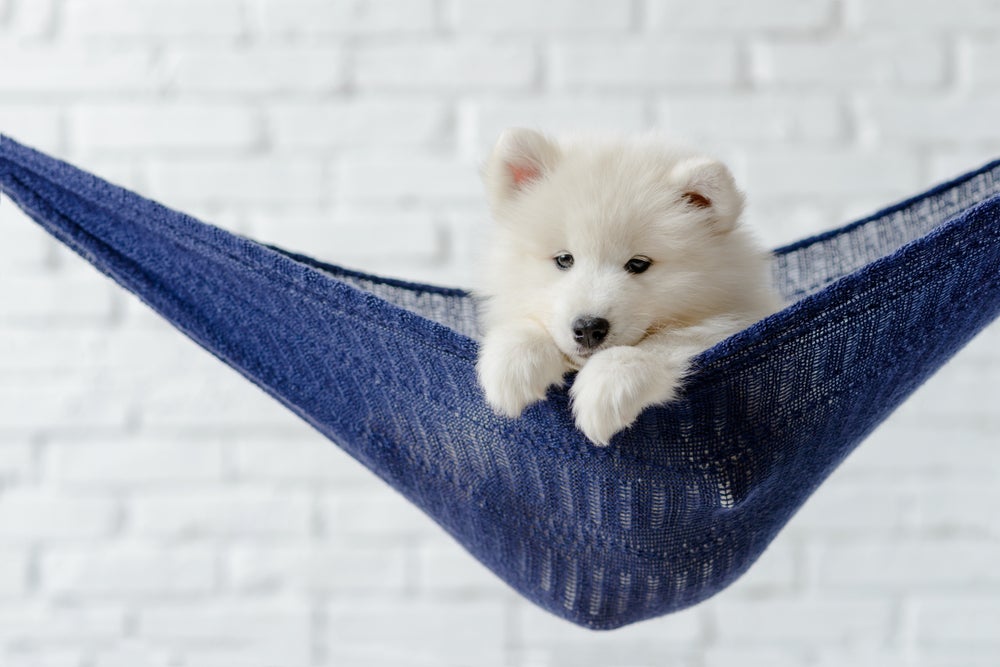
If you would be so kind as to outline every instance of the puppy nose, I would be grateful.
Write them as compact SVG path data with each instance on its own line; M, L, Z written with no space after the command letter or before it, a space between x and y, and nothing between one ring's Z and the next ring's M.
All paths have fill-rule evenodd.
M583 316L577 318L572 324L574 339L578 344L585 348L590 349L598 346L603 342L607 335L610 328L610 323L604 318L589 316Z

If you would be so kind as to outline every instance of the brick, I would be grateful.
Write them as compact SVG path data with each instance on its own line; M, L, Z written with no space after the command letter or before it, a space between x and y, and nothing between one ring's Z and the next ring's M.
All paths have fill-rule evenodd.
M73 377L44 376L12 382L10 375L0 379L0 432L14 430L55 432L69 430L123 428L128 420L128 408L119 392L106 386L95 392L95 382Z
M181 646L174 648L172 652L178 658L172 665L183 665L183 667L258 667L264 665L279 665L283 667L315 667L316 663L313 658L310 644L283 645L277 641L265 644L258 642L236 645L228 644L202 643Z
M0 109L0 127L3 133L26 145L48 152L59 152L61 141L61 132L62 112L58 107L41 104L5 104ZM0 222L4 218L0 214Z
M563 33L591 32L604 34L629 31L632 21L632 12L630 4L613 0L598 0L590 2L584 7L571 0L557 0L541 3L530 0L510 0L501 4L487 0L464 0L452 6L452 21L456 30L463 34L474 33L541 33L547 35Z
M68 0L63 7L64 14L63 23L67 35L74 38L120 38L127 37L147 39L168 37L172 39L235 38L244 33L243 12L240 0L214 0L210 4L192 0Z
M29 559L27 550L4 547L0 547L0 600L24 595L28 591ZM0 642L5 637L0 632Z
M44 268L49 256L49 251L54 241L5 195L0 198L0 233L6 241L0 247L0 282L6 281L8 275L23 271L35 274Z
M285 491L280 493L243 489L231 489L223 487L218 490L175 492L136 495L129 504L130 518L126 528L132 533L146 538L161 539L221 538L238 539L277 539L306 536L311 530L311 506L304 494Z
M608 640L607 643L587 646L576 644L562 645L552 650L538 649L519 650L514 653L517 664L542 665L549 667L573 667L581 665L610 665L651 667L660 664L676 667L702 667L703 663L699 655L690 649L680 647L672 649L658 649L656 656L657 663L650 662L650 647L641 644L637 645L617 644Z
M404 548L356 546L349 543L345 546L309 543L301 546L268 546L239 548L233 551L228 562L228 570L232 585L238 589L253 592L290 591L312 593L372 592L380 594L389 593L402 593L407 583L408 555Z
M996 378L1000 375L995 367L973 362L966 366L960 357L954 363L944 367L935 375L933 382L918 389L901 409L901 414L919 416L921 420L928 422L939 420L943 422L967 421L981 415L996 415L994 408L996 402L991 399L996 386Z
M324 151L334 148L353 147L357 148L426 146L435 144L445 137L449 123L448 108L442 103L432 99L413 99L405 98L357 99L334 103L302 103L276 106L268 112L268 120L272 129L274 145L279 149L301 151Z
M477 202L471 202L464 206L451 205L445 215L450 253L449 258L448 274L444 278L442 284L462 285L468 287L479 284L482 280L483 268L482 263L483 251L492 241L492 226L485 196Z
M1000 96L949 98L926 95L894 95L864 98L860 107L860 117L868 132L881 144L897 143L905 145L952 145L965 143L974 146L988 142L995 144L1000 142L1000 129L993 120L1000 112Z
M994 667L996 662L996 647L958 647L944 648L928 647L919 650L921 667ZM912 661L908 665L913 665Z
M905 485L895 485L887 480L875 488L865 485L833 484L822 487L810 497L788 525L788 531L796 534L834 536L882 535L896 531L903 527L913 502L913 492Z
M27 479L34 471L34 457L33 450L30 444L26 442L14 442L4 441L0 446L0 486L9 482L14 482Z
M0 323L46 323L54 321L81 322L95 323L109 319L112 311L112 283L105 277L95 272L14 272L0 268L0 302L5 306L0 312Z
M862 27L866 30L890 30L903 31L924 30L941 31L954 29L981 30L1000 27L1000 7L990 0L957 0L947 4L926 0L881 0L877 2L869 2L862 0L848 0L846 14L849 25Z
M904 648L893 650L889 648L873 647L842 648L830 647L824 647L817 653L816 663L808 663L820 667L842 667L847 664L853 667L912 667L914 663L911 656L912 651L904 644ZM921 665L925 664L921 661Z
M613 99L592 96L571 96L558 95L545 97L491 98L470 101L463 105L462 112L466 127L463 134L470 144L466 149L479 158L485 157L504 129L515 126L537 128L554 135L594 132L619 133L638 133L648 129L645 106L640 96L617 96Z
M212 151L249 149L259 137L254 115L243 106L236 105L163 103L154 105L120 104L89 105L76 108L71 116L70 125L75 146L87 151L146 152L153 150L180 151Z
M224 48L183 48L168 53L166 66L171 87L182 93L203 93L215 96L231 94L262 95L285 93L330 93L343 86L342 55L340 49L320 46L261 46L242 49Z
M231 432L235 429L254 431L268 427L283 428L296 420L286 408L240 376L219 366L211 372L197 373L184 373L169 377L147 390L137 401L141 422L144 427L152 429L171 428L197 429L208 433Z
M819 152L797 148L785 150L778 149L753 155L748 158L746 190L756 197L773 197L784 196L799 197L812 196L850 197L862 196L898 197L913 191L919 182L918 162L909 155L884 149L876 151L842 150Z
M707 649L704 654L704 667L730 667L737 663L742 667L800 667L809 663L806 653L793 647L782 648L742 646L738 647L712 647Z
M52 46L40 44L0 45L0 62L18 64L0 68L0 89L7 94L53 94L94 96L99 94L118 93L141 94L156 91L162 84L155 71L152 51L141 47L123 47L119 45L114 48L90 47L74 44Z
M435 26L435 8L433 0L350 0L346 2L329 3L324 0L265 0L261 5L259 30L268 36L293 37L321 37L359 35L368 36L424 34L431 32Z
M80 324L66 327L10 329L4 332L4 354L0 360L0 371L11 377L15 375L30 375L33 384L53 385L46 378L61 375L71 378L89 378L98 373L111 370L120 381L137 381L169 373L202 371L213 372L218 370L218 361L198 348L193 342L160 324L154 331L131 328L102 329L99 325Z
M995 369L991 366L1000 360L1000 327L994 323L981 331L972 339L955 359L956 365L962 364L962 370L969 372L977 369L983 372L992 373ZM970 170L969 166L977 163L968 161L966 171ZM987 362L991 365L983 369L983 361Z
M699 30L716 34L720 31L802 31L822 28L830 24L835 14L835 0L769 0L765 9L760 4L741 2L737 0L710 0L693 3L682 0L651 0L648 23L656 30L671 33L686 33Z
M914 503L919 525L927 534L942 535L986 536L1000 537L1000 517L993 509L997 494L989 480L990 473L988 468L984 471L983 480L978 480L971 476L960 477L952 481L928 482L918 493Z
M1000 625L1000 612L993 597L959 597L952 595L941 597L923 597L916 600L916 629L915 634L919 643L935 645L952 645L958 647L991 646L995 649L1000 643L1000 633L996 632Z
M489 667L502 665L505 644L503 603L466 600L436 602L421 600L378 600L367 598L347 599L330 604L326 610L325 635L331 664L385 665L390 664L432 664L444 667L455 667L474 664L478 667ZM392 642L385 642L385 636L392 636Z
M66 35L74 39L119 39L124 38L147 39L166 38L175 39L236 38L245 33L241 3L237 0L217 0L207 5L196 0L138 0L132 3L125 0L69 0L64 4L62 24Z
M403 156L394 158L377 157L348 157L340 162L338 172L339 193L346 202L366 202L377 201L386 202L414 199L419 201L448 200L477 200L483 196L477 166L467 161L429 156Z
M664 98L657 104L658 125L671 134L702 145L724 145L727 141L741 144L760 143L771 145L778 143L836 144L847 137L846 111L838 99L828 95L757 93L736 95L719 93L699 96L671 95Z
M421 591L470 594L476 593L496 595L502 591L497 577L462 548L450 541L439 541L431 539L423 541L416 551L417 585Z
M890 542L878 541L829 546L823 553L819 570L820 585L845 589L876 590L927 590L954 587L970 587L995 586L1000 582L1000 574L993 565L1000 556L1000 549L995 544L962 538L956 538L945 541L902 539Z
M279 643L289 647L310 645L310 611L304 604L276 601L223 601L198 604L150 605L138 613L138 637L173 644L208 643L262 645Z
M708 88L734 85L737 80L737 53L733 42L714 39L699 41L608 41L572 41L555 43L550 52L550 78L552 86L557 89L632 89L655 90L673 87Z
M327 535L336 538L341 537L392 539L397 540L439 534L439 529L433 521L414 506L397 495L383 492L361 492L327 498L320 504Z
M114 368L115 372L124 375L154 376L161 377L165 374L213 373L219 370L219 361L185 336L180 336L162 320L156 320L155 327L140 328L135 326L124 326L100 332L99 342L101 346L96 353L101 365Z
M307 438L241 439L229 448L232 467L237 479L256 482L286 482L300 484L319 484L333 482L344 484L372 486L379 483L373 474L339 448L317 434Z
M961 478L975 478L974 472L985 473L1000 466L1000 453L995 453L989 446L996 436L988 429L977 429L969 425L960 429L948 424L933 425L916 423L905 414L900 413L878 430L852 455L848 462L852 470L876 474L886 474L920 473L927 475L957 474Z
M131 434L90 441L55 437L46 448L45 467L49 476L64 486L82 486L98 488L166 486L196 483L213 483L221 481L224 475L223 447L220 441L209 441L179 437L166 439L147 439Z
M952 179L993 161L1000 157L1000 148L989 146L972 146L955 149L942 148L933 151L929 159L928 178L933 182L941 182Z
M174 648L172 652L177 660L171 665L181 665L185 667L258 667L264 665L279 665L283 667L313 667L317 664L312 658L310 645L304 644L285 646L275 643L264 645L257 643L234 645L207 643L200 643Z
M170 331L175 340L183 340L189 344L195 345L185 337L176 337L176 330L172 329L158 313L133 295L122 293L120 303L121 309L118 314L123 327L131 330L148 332L163 331ZM220 209L214 207L210 204L199 204L195 202L191 204L191 210L187 213L197 219L207 218L221 228L238 229L237 225L230 223L228 218L224 220ZM207 209L215 215L199 217L199 213L192 210L200 206ZM231 213L236 215L235 209L230 209Z
M26 667L79 667L86 659L86 652L78 648L46 647L33 647L15 646L5 650L0 646L0 664L9 665L16 665Z
M0 637L5 645L42 644L58 642L70 642L91 643L114 640L124 632L125 620L125 611L120 605L104 603L96 604L59 604L48 601L19 602L0 604Z
M492 90L511 90L526 89L534 83L536 75L536 59L533 47L523 42L499 43L476 41L443 42L437 41L412 44L394 44L361 45L356 53L355 80L358 87L363 90Z
M823 89L860 87L869 88L930 88L944 83L947 75L946 59L942 42L925 36L916 37L887 34L875 34L852 38L833 38L826 40L773 40L755 43L752 50L752 72L754 79L765 85L790 85Z
M55 493L41 490L16 488L0 493L0 541L47 541L106 538L115 531L117 515L116 503L111 499L84 495Z
M212 550L204 547L178 546L165 547L136 544L110 543L87 548L62 548L44 553L41 558L40 569L43 590L49 595L82 597L93 596L161 597L206 595L216 589L216 557Z
M147 667L172 667L177 664L171 652L163 648L152 645L133 639L126 639L117 643L112 647L105 647L96 652L90 664L96 667L133 667L138 664Z
M372 262L405 262L434 264L444 252L441 225L430 212L409 210L405 205L398 208L339 211L335 213L310 211L292 212L283 215L251 214L251 229L255 239L291 250L297 250L336 263L369 267Z
M812 197L807 197L803 200L794 200L788 195L779 195L775 197L765 197L752 192L748 198L748 204L743 220L752 229L755 236L768 248L778 248L824 230L838 227L843 224L843 217L836 216L831 206L821 204Z
M0 23L0 35L9 35L20 38L36 38L50 36L54 30L57 11L54 0L36 0L28 2L18 2L14 3L7 18L6 24ZM3 3L0 3L0 13L4 10Z
M13 329L3 331L3 353L0 357L0 369L6 372L30 371L37 372L59 372L74 371L83 369L92 370L101 365L102 331L107 331L96 327L77 326L70 330L56 329L31 330Z
M1000 72L994 65L1000 58L1000 45L993 39L974 39L960 43L960 56L964 64L963 74L974 87L992 88L1000 84Z
M229 159L208 157L199 159L158 159L149 168L149 189L153 196L165 200L187 202L265 204L278 203L313 202L322 199L326 192L322 167L318 162L301 159L274 160L265 158Z
M720 644L778 644L813 646L824 643L849 644L875 644L883 642L889 634L892 617L892 609L889 601L839 598L826 594L821 597L802 599L784 599L780 598L746 601L719 602L713 609L717 639Z

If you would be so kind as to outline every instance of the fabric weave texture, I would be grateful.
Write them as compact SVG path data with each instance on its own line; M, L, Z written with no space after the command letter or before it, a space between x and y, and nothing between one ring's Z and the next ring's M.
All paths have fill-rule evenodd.
M476 384L477 302L467 291L414 284L357 273L252 241L194 219L0 136L0 189L44 228L142 300L191 338L295 412L416 504L497 575L534 603L577 624L596 629L613 628L691 606L720 591L746 571L812 492L869 432L1000 311L1000 161L857 222L774 251L774 277L789 307L703 353L679 401L647 410L607 448L594 448L574 427L565 387L513 420L493 415Z

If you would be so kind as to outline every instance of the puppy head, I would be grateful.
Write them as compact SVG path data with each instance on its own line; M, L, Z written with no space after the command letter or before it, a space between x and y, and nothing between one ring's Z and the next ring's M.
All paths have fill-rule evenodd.
M660 328L689 324L726 309L757 256L736 227L744 202L728 169L720 162L686 150L671 149L654 142L571 143L559 144L535 131L518 129L505 132L486 163L484 179L498 231L486 291L490 298L486 326L497 326L511 318L531 318L543 325L572 364L579 366L595 352L610 346L633 345Z

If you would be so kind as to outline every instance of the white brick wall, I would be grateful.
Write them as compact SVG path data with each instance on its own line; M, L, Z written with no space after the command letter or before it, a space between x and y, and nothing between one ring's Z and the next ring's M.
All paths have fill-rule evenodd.
M606 634L581 631L526 605L413 508L250 384L174 332L3 202L0 214L0 665L119 666L556 666L994 667L1000 654L1000 405L1000 328L990 328L873 435L821 489L745 578L711 602L676 615ZM989 0L699 0L486 1L482 0L0 0L0 131L61 155L166 202L263 240L373 271L448 284L474 285L486 218L476 168L500 129L521 123L551 130L662 131L708 147L729 159L750 197L749 219L770 245L800 239L1000 154L1000 9Z

